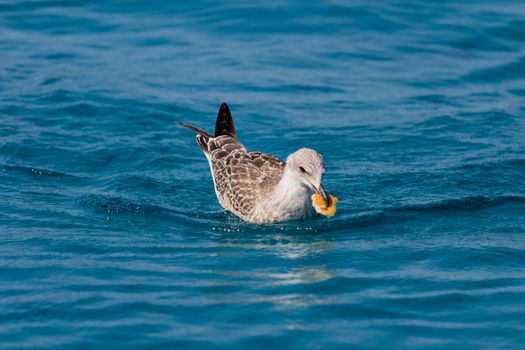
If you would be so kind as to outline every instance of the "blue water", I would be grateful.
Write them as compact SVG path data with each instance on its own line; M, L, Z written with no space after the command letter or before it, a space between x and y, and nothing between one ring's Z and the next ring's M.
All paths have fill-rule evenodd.
M2 0L0 8L0 349L183 349L200 348L239 349L455 348L518 349L525 345L525 4L521 2L393 2L329 1L318 5L295 2L230 3L146 1L94 2ZM207 162L188 131L175 124L178 119L211 130L221 102L229 102L240 138L249 149L285 156L303 146L314 148L325 156L325 189L341 199L336 217L269 225L249 225L222 211L215 198Z

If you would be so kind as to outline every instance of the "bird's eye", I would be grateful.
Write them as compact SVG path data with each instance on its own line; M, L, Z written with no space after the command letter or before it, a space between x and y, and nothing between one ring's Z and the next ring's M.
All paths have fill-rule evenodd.
M299 170L303 173L306 173L306 171L302 166L300 168L299 166Z

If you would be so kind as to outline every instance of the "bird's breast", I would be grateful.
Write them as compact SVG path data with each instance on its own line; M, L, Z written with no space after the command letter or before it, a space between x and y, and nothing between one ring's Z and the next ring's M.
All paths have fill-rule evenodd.
M263 218L261 222L281 221L288 220L302 219L310 217L314 214L314 209L311 203L311 193L303 184L291 181L281 181L269 198L255 209L253 213L253 217Z

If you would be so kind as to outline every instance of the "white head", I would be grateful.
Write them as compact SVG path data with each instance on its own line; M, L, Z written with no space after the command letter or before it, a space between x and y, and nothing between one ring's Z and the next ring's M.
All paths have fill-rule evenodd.
M322 176L324 172L324 164L322 156L314 150L306 148L302 148L297 151L289 155L286 161L286 166L285 171L289 173L294 180L302 184L313 192L319 194L324 199L327 204L329 204L329 200L325 193L322 182Z

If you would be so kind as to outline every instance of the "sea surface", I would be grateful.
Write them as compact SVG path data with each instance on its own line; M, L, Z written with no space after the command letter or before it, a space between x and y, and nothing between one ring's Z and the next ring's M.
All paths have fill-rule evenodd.
M404 1L400 2L332 1L319 2L273 1L245 2L0 0L0 349L424 349L523 349L525 345L525 3L521 1ZM302 146L318 150L326 160L325 189L340 198L336 217L266 225L249 225L222 210L216 199L207 162L190 132L175 124L179 119L211 131L221 102L230 104L240 140L250 149L285 157Z

